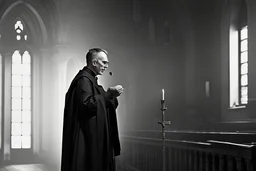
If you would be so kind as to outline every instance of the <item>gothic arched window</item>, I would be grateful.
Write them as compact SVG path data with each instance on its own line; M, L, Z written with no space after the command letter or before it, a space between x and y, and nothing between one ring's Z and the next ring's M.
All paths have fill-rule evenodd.
M28 37L24 28L24 24L18 19L14 25L14 27L16 34L16 39L18 47L12 54L12 58L11 67L12 65L11 74L11 149L24 149L31 148L31 139L32 141L31 134L31 56L30 52L26 48L26 42Z

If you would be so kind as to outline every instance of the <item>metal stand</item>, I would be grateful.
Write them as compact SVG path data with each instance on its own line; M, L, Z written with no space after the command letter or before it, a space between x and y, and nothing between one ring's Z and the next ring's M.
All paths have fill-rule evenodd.
M162 147L163 163L163 171L167 170L166 169L166 164L164 163L166 163L165 159L166 161L165 148L165 127L166 125L170 125L171 123L171 121L165 121L165 110L167 110L167 108L165 106L165 101L163 100L161 100L161 105L162 117L162 121L159 121L158 124L161 124L162 128Z

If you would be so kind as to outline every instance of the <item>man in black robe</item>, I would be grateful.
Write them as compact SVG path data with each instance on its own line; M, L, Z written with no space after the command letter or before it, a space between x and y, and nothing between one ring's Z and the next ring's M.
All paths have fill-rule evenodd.
M97 75L102 75L104 71L108 68L108 60L107 53L104 49L98 48L93 48L86 54L87 66L80 70L73 80L66 95L65 100L63 131L62 153L61 166L61 171L115 171L115 156L120 155L120 143L118 134L118 130L116 114L116 109L118 104L117 97L123 92L123 88L119 85L108 88L107 93L97 82Z

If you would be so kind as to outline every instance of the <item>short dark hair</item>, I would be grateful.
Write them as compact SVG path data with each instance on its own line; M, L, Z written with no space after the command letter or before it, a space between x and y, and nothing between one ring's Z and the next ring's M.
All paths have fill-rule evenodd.
M92 48L91 50L90 48L86 55L86 60L87 64L91 63L93 58L93 57L96 53L103 52L107 55L108 55L108 52L105 50L101 48Z

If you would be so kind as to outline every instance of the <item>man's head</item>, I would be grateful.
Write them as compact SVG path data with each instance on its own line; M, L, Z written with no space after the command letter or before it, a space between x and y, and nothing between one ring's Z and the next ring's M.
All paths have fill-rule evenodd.
M87 52L86 57L87 67L88 67L95 72L96 75L102 75L107 68L109 63L107 55L108 55L107 51L103 49L99 48L92 48Z

